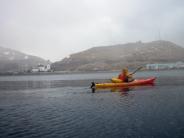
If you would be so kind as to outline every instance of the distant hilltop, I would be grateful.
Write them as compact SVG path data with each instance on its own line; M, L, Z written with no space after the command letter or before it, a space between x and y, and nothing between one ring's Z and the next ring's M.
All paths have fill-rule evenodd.
M1 47L0 48L0 73L9 72L11 73L16 72L22 72L27 71L31 69L39 64L46 64L47 62L47 61L39 57L34 56L23 53L12 49Z
M183 62L184 60L184 48L179 46L178 45L168 41L158 40L160 41L154 41L146 43L141 42L141 41L133 43L122 44L109 46L98 47L94 47L84 51L70 55L70 57L54 63L52 64L52 68L56 71L93 71L118 70L123 68L121 67L124 67L135 68L139 66L145 66L146 64L163 63L177 62L179 61Z

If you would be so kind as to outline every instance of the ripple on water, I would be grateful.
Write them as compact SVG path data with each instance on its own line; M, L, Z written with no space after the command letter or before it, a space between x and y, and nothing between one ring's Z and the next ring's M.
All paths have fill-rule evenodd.
M141 87L128 90L130 91L116 90L103 90L92 93L88 87L91 80L81 81L71 80L73 81L59 81L61 80L46 82L36 82L34 83L30 82L26 83L22 82L12 83L12 86L8 81L4 87L2 82L0 82L0 87L5 89L0 89L0 137L92 137L110 137L116 138L123 137L172 137L183 137L184 125L184 113L183 109L184 103L183 96L184 98L183 87L184 78L178 76L175 78L167 76L157 78L156 86L150 87Z

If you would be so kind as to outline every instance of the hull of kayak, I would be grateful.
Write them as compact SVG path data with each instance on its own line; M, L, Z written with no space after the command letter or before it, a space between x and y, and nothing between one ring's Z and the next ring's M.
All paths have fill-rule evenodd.
M95 86L97 88L101 88L116 87L124 87L135 86L144 85L153 84L156 78L154 77L146 79L138 79L131 82L125 83L96 83Z

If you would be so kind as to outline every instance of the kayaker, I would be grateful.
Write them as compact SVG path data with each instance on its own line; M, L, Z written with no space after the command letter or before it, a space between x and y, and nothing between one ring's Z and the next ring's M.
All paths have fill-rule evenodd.
M129 69L126 68L122 69L122 71L120 75L119 73L118 79L122 80L124 82L130 82L134 80L132 74L129 74L128 70Z

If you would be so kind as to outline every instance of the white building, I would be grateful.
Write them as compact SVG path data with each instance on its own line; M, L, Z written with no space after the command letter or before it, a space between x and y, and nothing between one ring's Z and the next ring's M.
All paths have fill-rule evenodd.
M38 65L39 72L45 72L46 70L45 71L45 66L41 64Z
M37 68L32 68L32 70L30 71L35 72L39 72L39 69Z
M33 68L32 67L32 72L47 72L51 71L51 65L49 64L45 65L39 64L37 67Z
M49 64L46 65L46 70L49 71L51 70L51 65Z
M156 70L171 69L179 69L184 68L184 63L182 62L177 62L175 63L162 63L156 64L158 63L154 64L148 64L146 65L146 69L151 70Z

